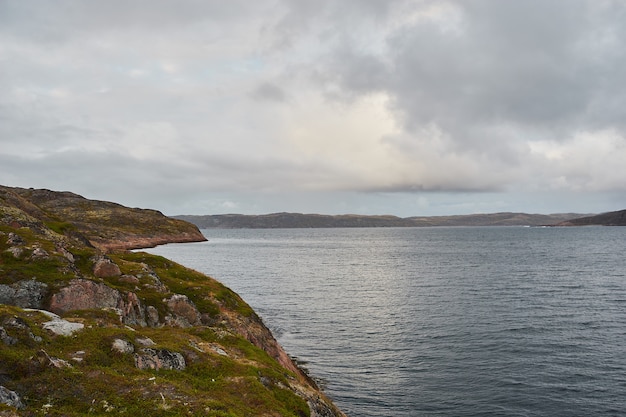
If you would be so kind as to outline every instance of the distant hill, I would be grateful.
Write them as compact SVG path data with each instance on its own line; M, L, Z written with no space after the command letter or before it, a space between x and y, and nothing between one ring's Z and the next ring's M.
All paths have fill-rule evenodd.
M616 226L626 226L626 210L621 210L619 211L609 212L593 216L582 217L569 220L556 224L559 226L586 226L593 225Z
M575 213L545 215L541 214L511 213L502 213L423 217L412 217L402 218L390 215L332 215L289 213L272 213L274 214L256 215L228 214L218 215L182 215L174 217L194 224L202 229L215 228L233 229L240 228L326 228L349 227L413 227L436 226L529 226L552 225L583 216Z

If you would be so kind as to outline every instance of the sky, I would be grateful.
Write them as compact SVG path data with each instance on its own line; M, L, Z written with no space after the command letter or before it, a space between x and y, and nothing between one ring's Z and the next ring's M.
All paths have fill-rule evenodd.
M295 212L337 214L445 215L510 211L533 213L596 213L626 209L626 1L601 0L165 0L0 0L0 185L71 191L89 198L160 210L168 215L195 214Z

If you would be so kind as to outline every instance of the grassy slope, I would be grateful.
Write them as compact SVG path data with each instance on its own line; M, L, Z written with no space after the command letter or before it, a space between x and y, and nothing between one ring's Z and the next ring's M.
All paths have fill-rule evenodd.
M64 319L85 323L85 329L69 337L55 336L42 329L41 324L49 319L41 313L0 304L0 326L18 342L14 345L0 344L0 385L19 393L26 405L22 411L0 404L0 415L34 415L67 416L116 414L162 416L200 415L207 416L309 416L311 411L302 395L325 398L303 374L288 369L259 345L250 342L249 331L258 338L271 337L254 312L239 296L215 280L164 258L141 252L118 251L109 255L125 275L136 277L138 282L120 277L98 278L93 277L93 256L100 252L75 235L83 230L73 222L66 229L57 226L66 222L56 214L52 216L40 206L29 207L31 215L0 197L0 284L10 285L22 280L34 278L49 285L49 296L77 277L102 282L124 293L133 291L144 304L156 307L161 318L167 313L166 298L173 294L186 294L208 318L206 325L187 328L169 327L129 327L122 324L118 315L110 311L92 310L67 312ZM112 352L112 341L118 338L129 342L139 349L138 337L149 337L161 348L181 353L188 364L184 371L147 371L135 368L133 355ZM60 369L42 365L36 359L42 349L50 356L68 361L73 367ZM9 233L17 233L25 242L19 257L8 251L11 247L7 241ZM28 324L28 328L14 328L9 324L17 316ZM49 257L42 259L31 258L37 247L49 252ZM154 276L166 287L165 293L154 286ZM60 246L73 255L73 263L63 255ZM36 342L30 333L43 339Z

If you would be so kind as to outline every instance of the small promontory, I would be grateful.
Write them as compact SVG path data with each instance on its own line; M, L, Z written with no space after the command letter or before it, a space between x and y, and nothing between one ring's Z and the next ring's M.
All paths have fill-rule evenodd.
M129 208L113 203L89 200L72 193L0 186L0 416L73 416L96 415L193 416L231 417L238 416L346 417L321 391L313 380L294 363L254 311L235 293L214 279L158 256L126 249L172 242L185 242L205 240L197 227L184 221L171 219L156 211Z
M626 210L619 210L621 211L616 211L604 213L598 215L582 217L573 219L559 223L555 226L590 226L594 225L611 226L626 226Z

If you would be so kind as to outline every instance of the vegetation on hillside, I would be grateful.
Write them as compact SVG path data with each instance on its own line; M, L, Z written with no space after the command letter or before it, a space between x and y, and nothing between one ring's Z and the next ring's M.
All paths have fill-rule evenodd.
M291 361L253 310L236 294L214 279L161 257L142 252L110 251L117 238L124 239L125 229L131 235L157 233L181 222L168 223L162 228L149 213L143 224L137 211L120 206L89 202L75 196L62 197L82 204L87 214L71 209L67 199L57 206L58 195L46 200L38 198L48 190L17 193L5 188L0 191L0 416L72 416L95 415L204 416L343 416L319 390L313 381ZM90 211L95 206L98 213L111 213L102 232ZM68 334L54 329L56 325L71 329ZM104 245L92 245L93 240L103 238ZM58 317L44 310L54 310Z

